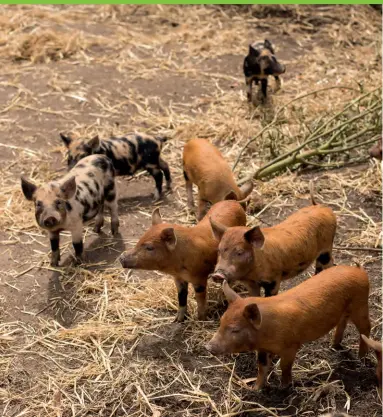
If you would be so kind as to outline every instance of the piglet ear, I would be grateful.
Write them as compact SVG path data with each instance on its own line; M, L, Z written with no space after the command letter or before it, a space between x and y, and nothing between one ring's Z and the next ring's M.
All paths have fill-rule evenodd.
M273 54L275 53L274 50L272 43L267 39L265 39L264 42L264 47L268 49Z
M240 298L240 296L231 288L230 287L227 281L225 280L223 283L223 291L226 298L229 304Z
M262 317L259 309L257 305L258 304L253 303L246 306L243 313L244 317L251 322L254 327L258 330L260 329L262 322Z
M26 178L22 176L21 178L21 182L22 190L24 195L27 200L31 201L33 200L33 196L37 188L37 186L31 182L26 179Z
M226 226L220 223L215 221L210 217L209 218L214 238L219 241L222 239L224 233L226 232L227 228Z
M162 223L162 219L159 208L158 207L153 211L152 216L152 224L153 226Z
M164 242L169 250L172 251L176 248L177 240L177 239L174 228L167 228L163 229L160 236L162 241L164 241Z
M100 140L98 135L97 135L91 139L87 141L87 145L92 149L98 149L100 146Z
M251 56L258 57L260 53L259 51L250 44L249 47L249 55Z
M71 199L75 194L76 190L76 183L75 178L76 177L72 176L67 180L60 186L60 190L64 199L67 200Z
M262 249L263 246L265 241L265 238L259 226L256 226L251 229L246 232L245 231L244 237L247 242L251 243L254 247L258 249Z
M249 182L247 182L240 187L241 194L241 198L244 199L252 192L253 188L253 184L250 180Z
M70 147L69 146L72 141L72 140L69 136L63 135L65 134L60 133L60 136L66 147Z
M224 200L238 200L238 198L236 194L232 189L225 197Z

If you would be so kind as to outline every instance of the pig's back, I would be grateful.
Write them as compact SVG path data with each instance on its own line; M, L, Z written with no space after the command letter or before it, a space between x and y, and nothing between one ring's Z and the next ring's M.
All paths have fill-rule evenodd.
M234 200L224 200L226 201L221 201L213 205L205 216L198 224L196 227L201 228L207 228L208 232L212 234L209 218L228 227L239 226L246 226L246 215L244 210L238 202Z
M188 175L192 177L193 182L213 180L217 174L217 180L223 176L232 175L231 170L229 166L218 149L208 141L203 139L192 139L185 144L183 155L183 160L184 168Z
M361 307L366 307L368 303L369 287L368 277L363 268L350 266L336 266L325 270L291 289L276 296L267 298L260 298L259 305L265 308L265 326L268 320L272 322L273 331L292 342L295 334L297 335L297 342L303 343L315 340L327 333L336 326L344 312L350 312Z
M313 205L299 209L299 210L292 214L286 219L282 222L274 227L277 229L289 228L293 227L293 228L301 226L307 227L311 225L315 222L316 225L321 226L330 224L336 226L336 217L334 213L331 208L321 204L319 205Z
M332 245L336 230L336 218L331 208L321 205L316 205L301 209L291 215L284 221L270 228L266 228L262 229L266 239L266 252L270 246L272 255L274 249L278 249L282 253L288 254L289 260L293 259L298 259L303 262L307 256L307 261L312 260L311 256L319 251L323 248L331 247Z
M86 157L80 160L60 181L60 183L63 183L71 177L74 176L76 177L76 182L77 186L83 184L87 184L97 182L99 186L105 185L105 183L114 178L114 169L111 160L107 156L100 154L94 154Z

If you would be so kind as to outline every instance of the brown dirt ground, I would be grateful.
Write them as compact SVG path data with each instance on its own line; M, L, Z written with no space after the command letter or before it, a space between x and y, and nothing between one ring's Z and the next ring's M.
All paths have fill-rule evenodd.
M284 79L286 94L293 96L317 87L315 80L320 80L335 67L357 79L361 72L366 74L366 86L374 85L381 70L369 55L365 69L355 57L374 48L371 39L380 36L373 25L369 34L337 46L341 56L334 51L334 38L324 36L317 26L326 24L326 20L315 23L316 10L304 9L304 16L313 15L309 23L305 20L299 38L292 27L299 26L299 8L257 9L182 7L135 7L3 6L6 26L0 45L3 70L0 76L0 163L4 195L2 213L4 227L0 234L0 318L11 340L0 339L0 416L134 415L193 416L223 415L260 416L314 416L331 409L342 409L349 398L352 416L382 416L376 397L373 354L362 363L356 358L357 340L354 329L348 327L342 352L330 350L328 336L303 347L294 366L295 388L287 393L279 389L279 366L272 368L268 387L260 393L253 392L250 387L235 387L235 395L231 393L231 370L241 379L256 377L256 355L242 354L217 360L206 353L202 345L211 335L224 308L218 288L212 285L209 322L203 325L193 320L181 325L171 323L175 307L175 293L171 280L158 280L147 306L157 303L158 294L166 294L167 300L151 306L161 325L147 324L133 333L135 340L117 339L115 346L130 353L121 356L110 353L114 372L121 380L117 397L103 398L103 392L110 394L114 383L92 390L102 372L90 368L102 362L99 357L86 372L80 345L70 343L57 352L54 343L43 352L22 348L53 329L78 328L98 317L104 282L99 274L92 288L85 272L71 267L70 255L64 256L64 267L52 272L48 265L48 240L34 224L32 210L17 188L20 174L35 175L41 181L64 172L64 152L57 133L72 131L76 133L99 131L106 134L135 130L172 132L174 136L163 152L171 164L175 188L160 205L164 218L187 223L180 156L185 138L196 134L218 141L228 159L235 160L237 146L235 129L246 119L245 131L250 123L244 99L241 68L248 41L268 36L278 45L278 56L289 65ZM373 247L381 225L381 197L378 165L370 161L364 165L327 173L313 172L298 178L286 173L282 182L274 181L279 197L258 219L265 224L274 224L307 202L303 185L312 177L318 179L318 192L326 202L337 201L339 190L328 187L336 177L346 181L365 176L367 187L344 186L344 196L348 211L341 213L339 206L330 204L339 215L339 229L335 244L357 246L360 236L366 236L366 246ZM130 275L118 270L117 256L149 227L153 180L144 175L134 179L119 178L121 238L111 239L106 225L104 235L97 236L90 232L85 241L90 271L113 270L127 285L126 292L134 293L148 279L149 284L157 277L145 272ZM79 31L90 43L67 58L49 62L11 61L8 47L15 51L21 37L42 29L56 31ZM381 253L337 250L334 255L338 264L357 260L365 265L371 281L370 303L374 338L381 337ZM329 8L328 24L340 37L344 23L337 9ZM253 161L250 153L245 157L250 168L268 155L256 148ZM161 382L161 395L142 382L147 378ZM284 284L282 290L295 286L313 272L311 271ZM311 65L318 47L325 55L314 71ZM214 105L226 120L221 126L212 115ZM80 373L70 382L63 380L69 369ZM271 194L264 194L263 207L275 198ZM284 99L282 90L272 98L274 103ZM334 109L345 97L334 95ZM99 355L96 342L88 355ZM120 317L107 322L119 326ZM123 292L108 295L115 301ZM96 330L92 333L97 340L103 340ZM366 10L374 21L376 12ZM235 125L230 133L230 115ZM242 400L242 412L235 414ZM297 180L298 194L292 191ZM259 113L253 123L260 123Z

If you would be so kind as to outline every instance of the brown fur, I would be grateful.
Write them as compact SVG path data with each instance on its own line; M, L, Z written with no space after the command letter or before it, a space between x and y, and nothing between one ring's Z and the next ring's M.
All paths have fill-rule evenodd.
M203 139L192 139L186 143L183 153L183 167L186 184L188 203L189 209L193 209L194 205L192 190L192 184L198 185L198 219L201 220L207 211L209 203L214 204L220 201L229 199L240 200L245 199L250 193L253 187L252 183L248 183L239 188L236 183L232 172L229 166L218 149L208 141Z
M183 321L186 312L187 292L188 283L191 283L196 291L196 297L198 305L198 318L202 320L206 318L206 289L208 276L213 271L217 257L217 241L213 238L208 217L206 217L194 227L189 227L173 224L163 223L159 211L155 210L152 217L152 226L141 238L134 248L125 252L121 257L121 265L126 268L153 270L159 270L173 276L177 286L179 297L179 309L176 321ZM207 215L229 226L246 224L246 215L239 203L234 201L225 201L214 204Z
M336 229L336 217L331 209L323 205L313 205L301 209L276 226L261 229L257 227L251 229L244 227L237 227L227 228L212 221L212 227L216 238L220 240L218 261L213 275L213 279L226 279L229 283L236 280L242 281L247 287L252 296L260 296L260 286L264 287L266 296L277 294L282 280L291 278L307 269L315 259L317 272L333 265L332 250L333 242Z
M295 287L274 297L267 298L259 297L241 298L224 281L224 291L229 303L228 309L222 317L219 329L206 347L212 354L225 354L258 350L259 370L256 389L260 389L265 382L272 355L277 355L281 358L282 382L285 386L291 383L292 379L291 372L296 353L302 344L316 340L326 334L336 326L333 342L333 346L339 346L348 320L352 321L360 333L369 336L370 332L370 325L368 304L369 288L369 281L366 273L362 268L347 266L337 266L326 270ZM359 357L365 356L368 348L364 340L360 337L359 346Z
M373 349L377 358L377 364L376 373L378 381L378 392L381 400L382 398L382 342L378 342L367 337L363 335L362 336L362 337L365 342L369 347Z

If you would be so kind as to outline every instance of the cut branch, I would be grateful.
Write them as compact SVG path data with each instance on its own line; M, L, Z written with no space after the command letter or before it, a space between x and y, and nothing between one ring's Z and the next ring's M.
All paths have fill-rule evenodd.
M379 87L356 98L339 112L327 120L321 119L314 129L306 129L310 132L303 142L267 163L252 174L240 180L240 185L252 179L260 179L280 172L292 167L296 168L300 165L311 165L316 167L327 168L338 167L357 162L367 159L367 153L361 158L350 157L348 161L326 161L329 163L320 163L309 160L315 157L321 157L336 158L337 154L348 152L371 144L379 138L381 130L380 116L382 103L381 98L375 94L382 88ZM242 148L234 166L235 167L240 157L247 146L277 122L277 118L281 111L292 102L309 95L305 94L289 102L278 111L272 122L263 129ZM344 114L359 102L364 106L357 105L357 114L345 121ZM375 134L372 138L366 139L366 134ZM358 141L359 137L366 140ZM311 93L316 94L320 90Z

